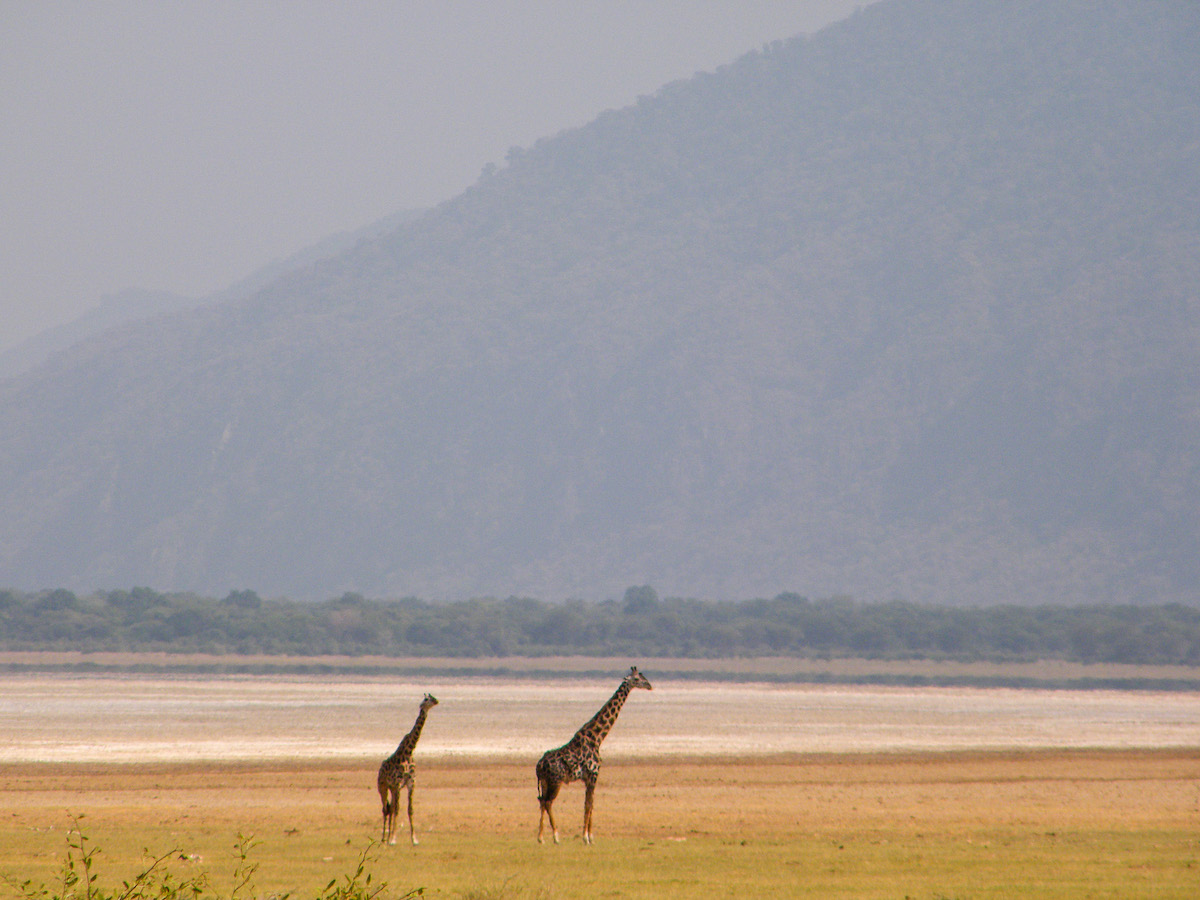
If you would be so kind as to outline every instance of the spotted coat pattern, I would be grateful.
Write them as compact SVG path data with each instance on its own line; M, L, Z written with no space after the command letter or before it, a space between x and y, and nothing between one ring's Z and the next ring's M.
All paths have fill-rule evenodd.
M382 806L383 824L381 842L395 845L398 812L399 794L401 787L407 788L407 805L411 844L418 844L413 823L413 792L415 784L415 768L413 753L430 709L439 702L431 694L426 694L420 705L418 716L410 732L402 739L395 752L381 764L377 779L377 786Z
M630 691L635 688L653 689L650 683L635 667L631 668L613 695L595 715L563 746L546 752L536 766L540 810L538 836L539 843L543 842L544 821L549 820L555 844L559 842L559 836L552 812L552 804L563 786L573 781L582 781L585 787L583 839L586 844L592 844L592 814L594 794L601 766L600 745L611 729Z

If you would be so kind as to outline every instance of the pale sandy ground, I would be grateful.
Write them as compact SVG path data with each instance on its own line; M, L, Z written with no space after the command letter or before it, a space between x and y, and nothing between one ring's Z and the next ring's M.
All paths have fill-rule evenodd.
M384 677L237 677L24 675L0 674L0 763L151 762L267 760L363 761L385 757L412 725L420 698L428 690L440 698L421 737L421 754L430 758L493 761L525 759L562 743L609 698L619 679L519 680L436 675L419 680ZM637 691L630 698L604 748L606 758L746 756L816 753L1112 748L1117 749L1200 748L1200 694L1192 692L1143 692L762 685L657 680L653 692Z
M860 659L856 658L814 659L791 657L763 657L718 659L674 658L640 658L575 656L459 658L446 657L322 656L317 657L258 655L223 656L153 652L137 653L58 651L0 651L0 666L33 668L83 666L126 669L135 666L169 670L184 667L257 667L267 671L306 666L350 674L370 669L379 673L398 672L494 673L499 670L518 676L523 673L622 673L634 662L646 673L718 673L738 676L740 680L835 678L886 676L937 678L1019 678L1035 680L1128 679L1170 679L1194 682L1200 675L1200 668L1165 665L1087 664L1058 660L1014 662Z

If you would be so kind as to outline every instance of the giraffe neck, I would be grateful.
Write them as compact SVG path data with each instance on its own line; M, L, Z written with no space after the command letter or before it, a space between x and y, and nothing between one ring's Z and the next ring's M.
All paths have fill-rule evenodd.
M623 681L614 694L604 705L577 733L580 738L594 747L598 747L612 728L622 707L632 688L631 682Z
M396 755L401 756L410 755L419 737L427 716L427 710L422 708L419 713L413 726L409 733L403 738L397 750Z

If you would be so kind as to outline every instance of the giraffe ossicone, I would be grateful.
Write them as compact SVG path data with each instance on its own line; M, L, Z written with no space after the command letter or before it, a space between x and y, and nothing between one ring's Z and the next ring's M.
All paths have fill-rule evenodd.
M381 801L383 821L381 842L395 845L400 787L407 787L408 815L411 842L415 847L418 843L413 822L413 794L415 783L415 765L413 761L413 753L428 714L429 709L438 704L438 700L427 692L420 704L418 715L410 732L402 739L395 752L381 764L377 779L377 786Z
M552 814L552 805L563 785L580 779L584 782L585 790L582 838L585 844L593 843L592 826L593 800L601 763L600 745L611 729L630 691L636 688L652 689L650 682L639 672L636 666L632 666L613 695L590 720L579 729L567 744L545 753L537 764L536 770L540 811L537 840L542 844L545 821L549 820L554 842L559 844L559 833Z

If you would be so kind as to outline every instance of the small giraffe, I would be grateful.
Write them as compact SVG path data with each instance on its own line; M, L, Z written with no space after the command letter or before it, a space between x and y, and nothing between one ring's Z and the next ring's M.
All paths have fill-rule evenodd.
M378 773L377 786L382 805L383 827L381 842L396 844L396 829L400 787L407 786L408 804L408 816L412 846L418 844L413 823L413 793L415 781L415 765L413 761L413 752L426 719L428 710L439 703L436 698L427 693L420 704L418 715L410 732L402 739L395 752L382 763Z
M593 800L601 763L600 745L612 727L630 691L635 688L653 689L650 683L634 666L624 678L614 694L594 716L580 728L568 743L543 755L536 767L540 808L538 842L543 843L544 820L549 819L555 844L559 843L559 834L553 818L551 807L562 786L576 780L583 780L585 787L583 830L582 838L585 844L593 843L592 828Z

